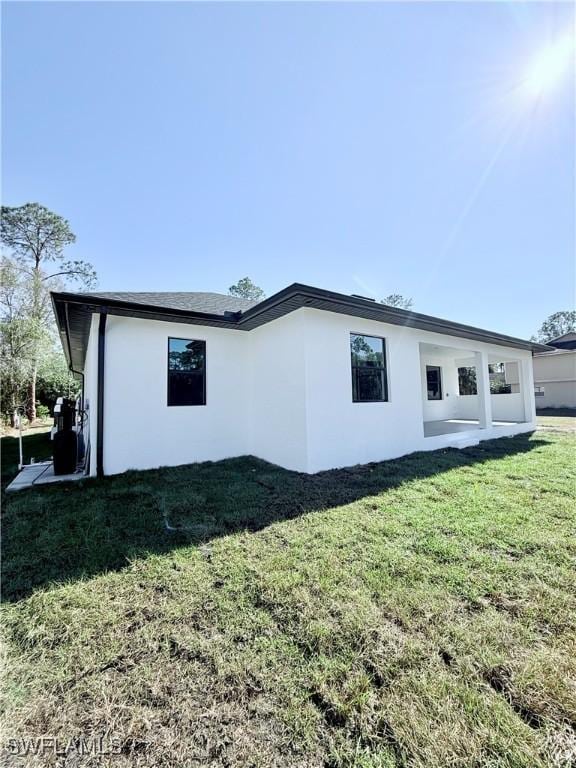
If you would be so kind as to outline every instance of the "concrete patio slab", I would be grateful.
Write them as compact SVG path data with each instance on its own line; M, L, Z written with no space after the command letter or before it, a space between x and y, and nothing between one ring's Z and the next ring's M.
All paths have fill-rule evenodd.
M446 420L430 421L424 423L424 436L429 437L466 431L475 430L480 428L478 420L466 419L450 419ZM505 426L510 426L516 423L512 421L499 421L493 420L492 427Z
M39 485L80 480L86 477L82 467L78 468L74 473L59 475L54 475L53 464L51 461L37 463L24 467L7 487L5 492L12 492L28 488Z

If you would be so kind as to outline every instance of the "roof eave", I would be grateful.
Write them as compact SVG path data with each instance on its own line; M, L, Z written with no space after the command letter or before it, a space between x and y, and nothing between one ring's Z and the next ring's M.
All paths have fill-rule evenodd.
M240 325L249 323L261 315L289 300L298 297L302 298L302 307L313 307L314 300L330 301L339 306L348 308L353 316L353 308L369 310L371 314L378 315L380 321L407 327L412 327L457 337L471 338L488 343L540 352L547 351L550 347L537 343L450 321L435 317L393 307L368 300L324 290L298 283L294 283L241 314Z
M331 311L411 328L513 348L531 350L533 354L552 351L554 347L516 338L422 314L298 283L294 283L245 311L216 314L173 308L68 292L52 292L51 297L66 358L71 370L83 371L86 348L83 342L92 314L105 312L112 315L202 325L248 331L300 308L315 308L324 311ZM75 307L73 319L76 324L80 324L79 345L72 344L69 323L69 307Z
M178 318L184 320L191 318L213 322L220 322L225 325L236 324L241 314L240 312L227 312L223 314L218 314L175 308L163 307L153 304L145 304L109 298L90 296L86 294L80 294L65 292L52 292L53 302L65 302L85 307L90 310L98 313L105 312L109 314L120 314L127 316L140 317L146 315L162 316L168 318Z

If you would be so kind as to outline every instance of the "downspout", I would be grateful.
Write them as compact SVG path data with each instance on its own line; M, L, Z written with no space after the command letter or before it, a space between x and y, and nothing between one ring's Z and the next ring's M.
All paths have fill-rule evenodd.
M72 354L70 338L69 313L68 310L69 305L66 302L65 307L65 315L66 325L65 323L67 345L68 349L69 367L70 372L80 377L82 382L81 389L81 395L80 408L82 415L84 411L85 391L85 377L84 373L74 369L72 359ZM81 428L83 431L83 419L81 422Z
M96 473L98 478L104 477L103 462L104 397L105 352L105 335L107 316L105 307L100 313L98 331L98 351L97 374L97 407L96 462Z

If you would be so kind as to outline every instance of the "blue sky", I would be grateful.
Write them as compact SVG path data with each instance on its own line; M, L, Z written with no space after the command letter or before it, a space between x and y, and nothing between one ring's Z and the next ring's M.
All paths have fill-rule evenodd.
M520 87L536 55L551 41L575 29L572 4L538 3L75 3L23 2L3 5L3 202L12 206L35 200L68 218L78 238L69 257L88 259L97 267L100 290L227 290L229 285L247 274L270 294L295 281L344 292L380 296L396 291L413 298L416 310L528 337L551 312L574 306L575 196L574 70L536 99Z

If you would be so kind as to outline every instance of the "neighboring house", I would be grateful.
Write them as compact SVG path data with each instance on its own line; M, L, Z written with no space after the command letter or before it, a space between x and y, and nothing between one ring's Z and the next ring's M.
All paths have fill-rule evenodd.
M64 350L72 370L84 377L85 439L88 449L87 471L93 475L219 459L250 454L295 471L310 472L393 458L415 451L476 444L484 439L530 432L535 426L532 368L532 352L546 350L545 346L377 303L372 300L295 284L258 303L211 293L52 293L53 302ZM510 394L490 395L489 364L517 363L520 391Z
M576 408L576 332L569 332L547 343L549 348L545 351L535 353L533 360L534 392L537 409L552 408ZM519 392L519 379L517 367L513 364L506 366L506 380L511 386L512 392Z

